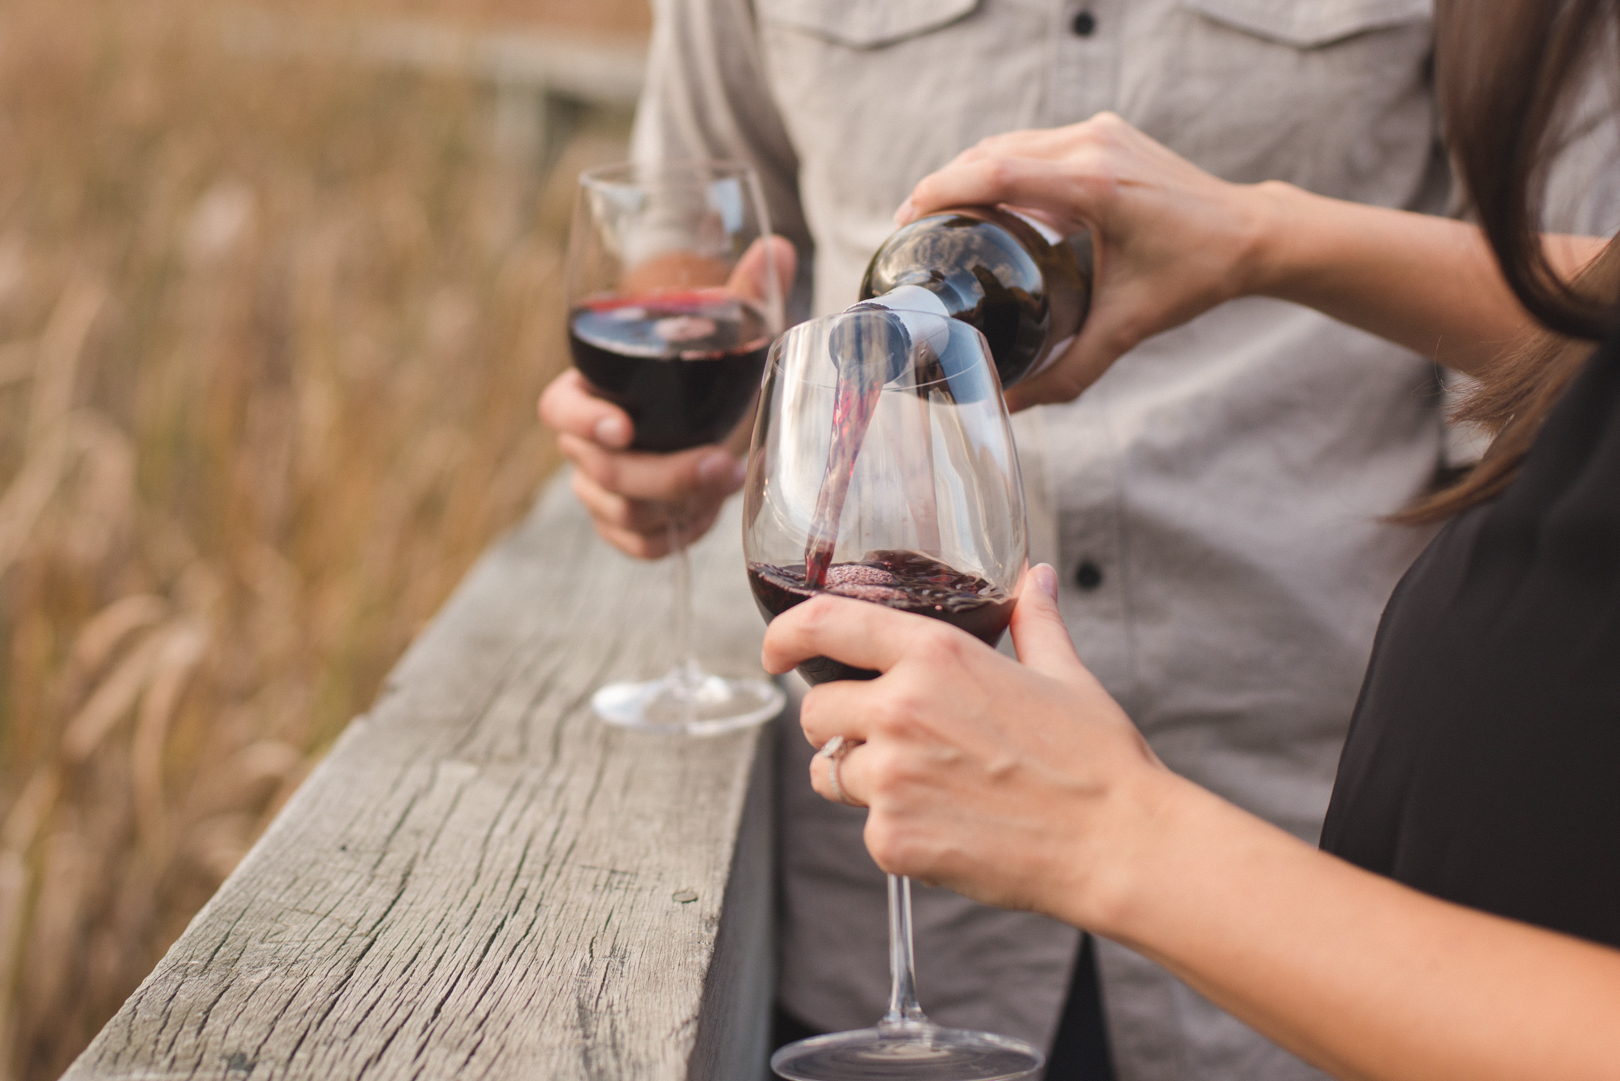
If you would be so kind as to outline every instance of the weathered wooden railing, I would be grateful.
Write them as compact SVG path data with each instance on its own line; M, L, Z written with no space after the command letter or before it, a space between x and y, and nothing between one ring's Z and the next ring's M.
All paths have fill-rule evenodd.
M239 54L273 58L340 61L422 74L475 80L493 90L494 145L507 158L543 173L553 163L578 122L581 109L602 108L630 111L642 90L647 45L638 37L606 37L555 28L474 29L425 18L366 18L286 12L264 7L232 7L220 10L224 43Z
M770 812L767 729L699 740L624 732L602 726L589 714L589 693L608 678L657 672L668 660L668 566L637 564L604 547L559 479L524 523L485 556L392 673L372 711L356 720L229 880L67 1074L68 1080L190 1078L250 1081L448 1078L641 1081L763 1078L771 991ZM693 553L702 660L723 673L757 672L761 624L746 593L736 504Z

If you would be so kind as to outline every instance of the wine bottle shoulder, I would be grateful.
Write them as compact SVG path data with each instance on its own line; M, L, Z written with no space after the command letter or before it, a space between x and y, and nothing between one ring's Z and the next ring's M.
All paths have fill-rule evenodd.
M985 335L1004 385L1010 385L1041 365L1053 351L1052 346L1071 337L1078 328L1089 289L1089 275L1082 272L1071 244L1025 217L998 207L967 207L932 214L902 227L888 238L873 257L862 283L861 299L869 299L908 286L924 288L936 295L949 315L969 323Z

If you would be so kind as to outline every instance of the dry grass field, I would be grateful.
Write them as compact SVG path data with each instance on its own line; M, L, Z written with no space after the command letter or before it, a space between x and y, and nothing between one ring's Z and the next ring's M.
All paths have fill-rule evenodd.
M0 693L0 1081L50 1081L64 1068L167 948L350 718L367 707L387 669L489 540L521 514L556 458L532 402L562 361L561 254L574 170L621 153L622 128L605 119L576 139L545 186L500 163L487 148L487 102L479 88L451 81L233 56L223 49L210 0L0 0ZM556 17L579 26L639 30L642 5L559 1ZM493 20L546 14L544 0L468 4Z

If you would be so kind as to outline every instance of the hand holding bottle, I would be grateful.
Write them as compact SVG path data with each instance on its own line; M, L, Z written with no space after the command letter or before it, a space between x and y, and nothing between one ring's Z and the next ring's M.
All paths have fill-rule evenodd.
M1238 185L1208 174L1110 113L1058 129L1021 131L988 138L921 182L895 216L903 224L943 208L972 204L1010 206L1043 218L1061 233L1091 230L1094 276L1089 317L1072 344L1055 363L1006 391L1009 408L1072 400L1136 344L1240 296L1263 296L1298 303L1463 372L1476 372L1536 328L1505 283L1487 242L1476 226L1452 219L1328 198L1277 180ZM1607 243L1606 238L1547 235L1542 241L1553 272L1571 281Z
M1020 131L987 138L920 182L895 217L901 224L948 206L1005 204L1037 212L1062 233L1092 230L1095 277L1090 313L1078 336L1058 362L1007 391L1010 408L1074 399L1124 353L1147 337L1181 324L1249 290L1249 264L1259 230L1255 187L1225 182L1197 168L1114 115L1102 113L1085 122L1056 129Z

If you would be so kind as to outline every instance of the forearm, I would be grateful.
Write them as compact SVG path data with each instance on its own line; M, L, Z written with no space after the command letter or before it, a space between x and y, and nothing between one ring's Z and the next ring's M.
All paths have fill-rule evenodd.
M1296 302L1403 345L1458 371L1473 372L1536 328L1505 283L1483 235L1475 226L1454 220L1346 202L1316 195L1275 181L1249 189L1260 234L1248 262L1250 281L1246 291ZM1602 239L1559 236L1546 238L1547 255L1560 276L1572 277L1602 248Z
M1339 1077L1402 1081L1451 1076L1470 1080L1614 1078L1619 1073L1612 1035L1620 1024L1620 952L1437 900L1324 854L1177 777L1150 777L1118 832L1115 866L1129 868L1096 887L1090 904L1056 903L1059 917L1081 922L1156 959L1233 1014Z

